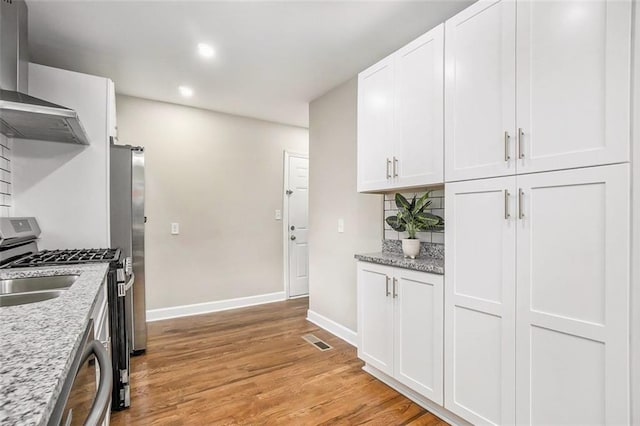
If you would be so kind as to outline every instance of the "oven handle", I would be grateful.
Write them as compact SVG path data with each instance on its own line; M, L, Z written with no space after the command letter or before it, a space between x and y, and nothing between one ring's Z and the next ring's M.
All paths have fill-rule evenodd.
M135 280L135 276L132 272L130 279L126 284L121 282L122 283L118 283L118 296L121 297L125 297L126 294L133 285Z
M132 273L130 278L129 280L125 285L125 292L129 290L132 286L134 283L135 279L135 275Z
M88 416L84 423L86 425L97 425L101 424L105 417L107 411L110 407L110 401L113 382L112 367L109 355L104 346L97 340L92 340L86 346L82 358L81 365L84 364L91 355L95 355L97 361L100 369L99 386Z

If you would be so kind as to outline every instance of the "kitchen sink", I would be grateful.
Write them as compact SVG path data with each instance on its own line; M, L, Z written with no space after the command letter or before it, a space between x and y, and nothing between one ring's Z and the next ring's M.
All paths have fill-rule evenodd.
M22 293L8 294L0 294L0 307L4 307L11 306L34 303L53 299L59 297L66 290L49 290L45 291L35 291Z
M41 292L49 290L67 290L77 279L79 275L61 275L57 276L48 276L36 277L20 278L0 280L0 295L10 295L20 293L37 292Z

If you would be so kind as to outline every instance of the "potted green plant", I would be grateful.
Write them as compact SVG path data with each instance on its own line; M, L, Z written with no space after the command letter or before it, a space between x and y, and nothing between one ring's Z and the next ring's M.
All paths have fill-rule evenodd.
M393 230L400 232L407 232L408 238L402 240L402 245L404 256L414 259L419 254L420 246L420 241L416 237L416 233L420 231L440 229L444 228L444 221L441 217L424 211L432 202L429 198L431 191L428 191L418 199L414 196L410 203L401 193L395 193L395 201L398 211L396 215L388 217L386 221Z

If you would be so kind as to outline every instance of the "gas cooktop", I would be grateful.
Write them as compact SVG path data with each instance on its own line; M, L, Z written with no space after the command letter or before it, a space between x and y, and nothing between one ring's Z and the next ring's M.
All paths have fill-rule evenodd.
M5 265L1 268L9 268L28 267L79 264L106 262L114 262L120 260L120 249L66 249L64 250L43 250L31 255L26 256Z

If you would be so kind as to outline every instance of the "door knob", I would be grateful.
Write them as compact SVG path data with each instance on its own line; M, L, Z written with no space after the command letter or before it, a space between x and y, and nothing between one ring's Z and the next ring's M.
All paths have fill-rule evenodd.
M293 224L290 228L291 231L294 231L295 230L295 226Z
M294 192L291 190L287 189L286 192L287 195L290 195Z
M294 240L296 240L296 236L295 235L291 235L290 239L293 241Z

